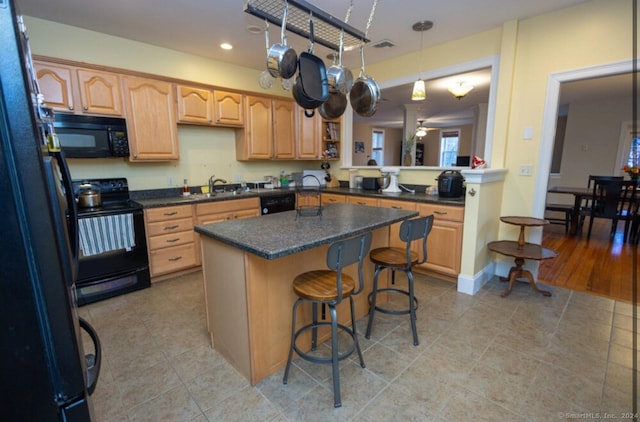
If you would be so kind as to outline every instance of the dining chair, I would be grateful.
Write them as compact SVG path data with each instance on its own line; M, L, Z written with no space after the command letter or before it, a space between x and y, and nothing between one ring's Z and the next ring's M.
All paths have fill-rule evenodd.
M624 235L623 240L625 243L628 239L632 242L636 242L637 221L639 217L638 210L640 203L640 193L638 190L638 180L628 180L622 182L622 187L619 204L618 219L624 221Z
M623 183L622 178L604 177L593 179L592 190L592 194L589 199L590 203L588 207L584 207L581 211L581 220L589 216L589 226L587 236L588 240L591 234L594 220L596 218L611 219L611 226L610 237L613 237L617 228L617 223L620 218L619 211Z
M584 223L585 217L589 215L592 205L593 194L585 197L581 205L580 210L576 210L580 215L578 226L578 230L581 231ZM622 176L594 175L588 175L588 181L587 188L593 191L594 186L595 182L599 180L604 181L621 181L624 179Z

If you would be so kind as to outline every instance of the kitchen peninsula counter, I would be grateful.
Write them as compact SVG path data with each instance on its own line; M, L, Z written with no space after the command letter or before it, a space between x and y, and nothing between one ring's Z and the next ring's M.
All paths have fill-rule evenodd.
M414 211L346 204L333 204L323 207L322 216L296 216L296 210L247 219L196 226L195 230L201 234L203 273L208 329L213 347L254 385L262 379L285 366L289 347L291 324L291 310L296 297L292 288L292 281L297 274L314 269L326 269L326 254L330 243L372 231L372 248L387 246L389 241L389 225L419 215ZM372 290L373 264L366 258L364 264L365 290L354 297L356 318L364 317L368 311L367 295ZM339 321L349 321L348 302L338 306ZM309 323L310 309L303 307L297 322L300 327ZM309 336L303 336L298 343L301 348L309 347ZM357 278L357 266L350 266L345 272Z

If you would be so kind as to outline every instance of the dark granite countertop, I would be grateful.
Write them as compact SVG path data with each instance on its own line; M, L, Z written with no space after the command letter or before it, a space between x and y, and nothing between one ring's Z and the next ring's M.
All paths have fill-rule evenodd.
M141 191L131 191L131 198L145 208L150 208L179 205L186 205L195 203L221 201L264 196L277 195L289 192L295 194L295 189L262 189L247 191L233 191L219 192L214 195L207 196L199 193L182 196L180 189ZM465 196L454 198L442 198L436 195L428 195L424 193L424 188L416 189L416 193L403 192L399 193L385 193L377 191L342 188L327 188L322 190L322 193L331 193L354 196L380 198L422 203L434 203L443 205L464 206L465 202Z
M346 204L331 204L323 207L322 216L296 216L297 211L290 211L239 220L235 220L196 226L195 231L201 234L267 259L272 260L377 229L419 215L414 211L408 211L390 208L384 208Z
M424 187L420 188L416 186L416 193L403 192L397 193L385 193L378 191L372 190L352 189L342 187L338 188L328 188L323 190L322 192L356 196L398 200L413 202L428 203L434 203L443 205L464 206L465 204L465 195L454 198L444 198L437 195L428 195L424 193Z

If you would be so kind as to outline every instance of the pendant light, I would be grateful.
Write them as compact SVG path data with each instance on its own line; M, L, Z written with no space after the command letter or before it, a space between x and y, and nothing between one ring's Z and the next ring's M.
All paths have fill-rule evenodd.
M459 100L468 94L474 87L474 86L469 83L463 81L459 81L453 85L448 88L448 90L453 96Z
M423 43L423 36L424 32L432 28L434 22L426 20L424 21L420 21L413 24L412 29L421 33L420 54L420 58L418 66L418 72L422 71L421 67L422 65ZM420 77L414 84L411 99L414 101L420 101L425 99L426 95L425 82Z

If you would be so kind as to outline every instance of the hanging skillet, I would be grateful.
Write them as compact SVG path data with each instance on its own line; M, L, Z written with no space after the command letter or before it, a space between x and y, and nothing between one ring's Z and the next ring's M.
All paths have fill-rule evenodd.
M301 53L298 60L298 76L293 86L292 91L294 98L299 105L305 109L305 115L310 118L315 114L314 109L319 107L329 98L328 85L325 66L322 60L312 54L314 41L312 16L310 14L310 44L309 51Z
M267 61L267 68L270 74L274 77L280 77L284 79L289 79L295 74L297 67L297 55L294 49L287 45L286 32L286 24L288 12L288 4L286 0L283 15L281 30L281 43L272 45L268 50Z
M324 119L329 120L337 119L342 116L342 115L346 109L347 103L347 98L345 94L340 92L330 92L329 97L326 101L321 104L319 108L319 112Z
M370 117L374 115L381 96L380 89L376 81L372 78L365 75L364 54L364 46L362 43L360 46L362 65L358 79L354 83L350 93L350 100L353 110L362 117Z

